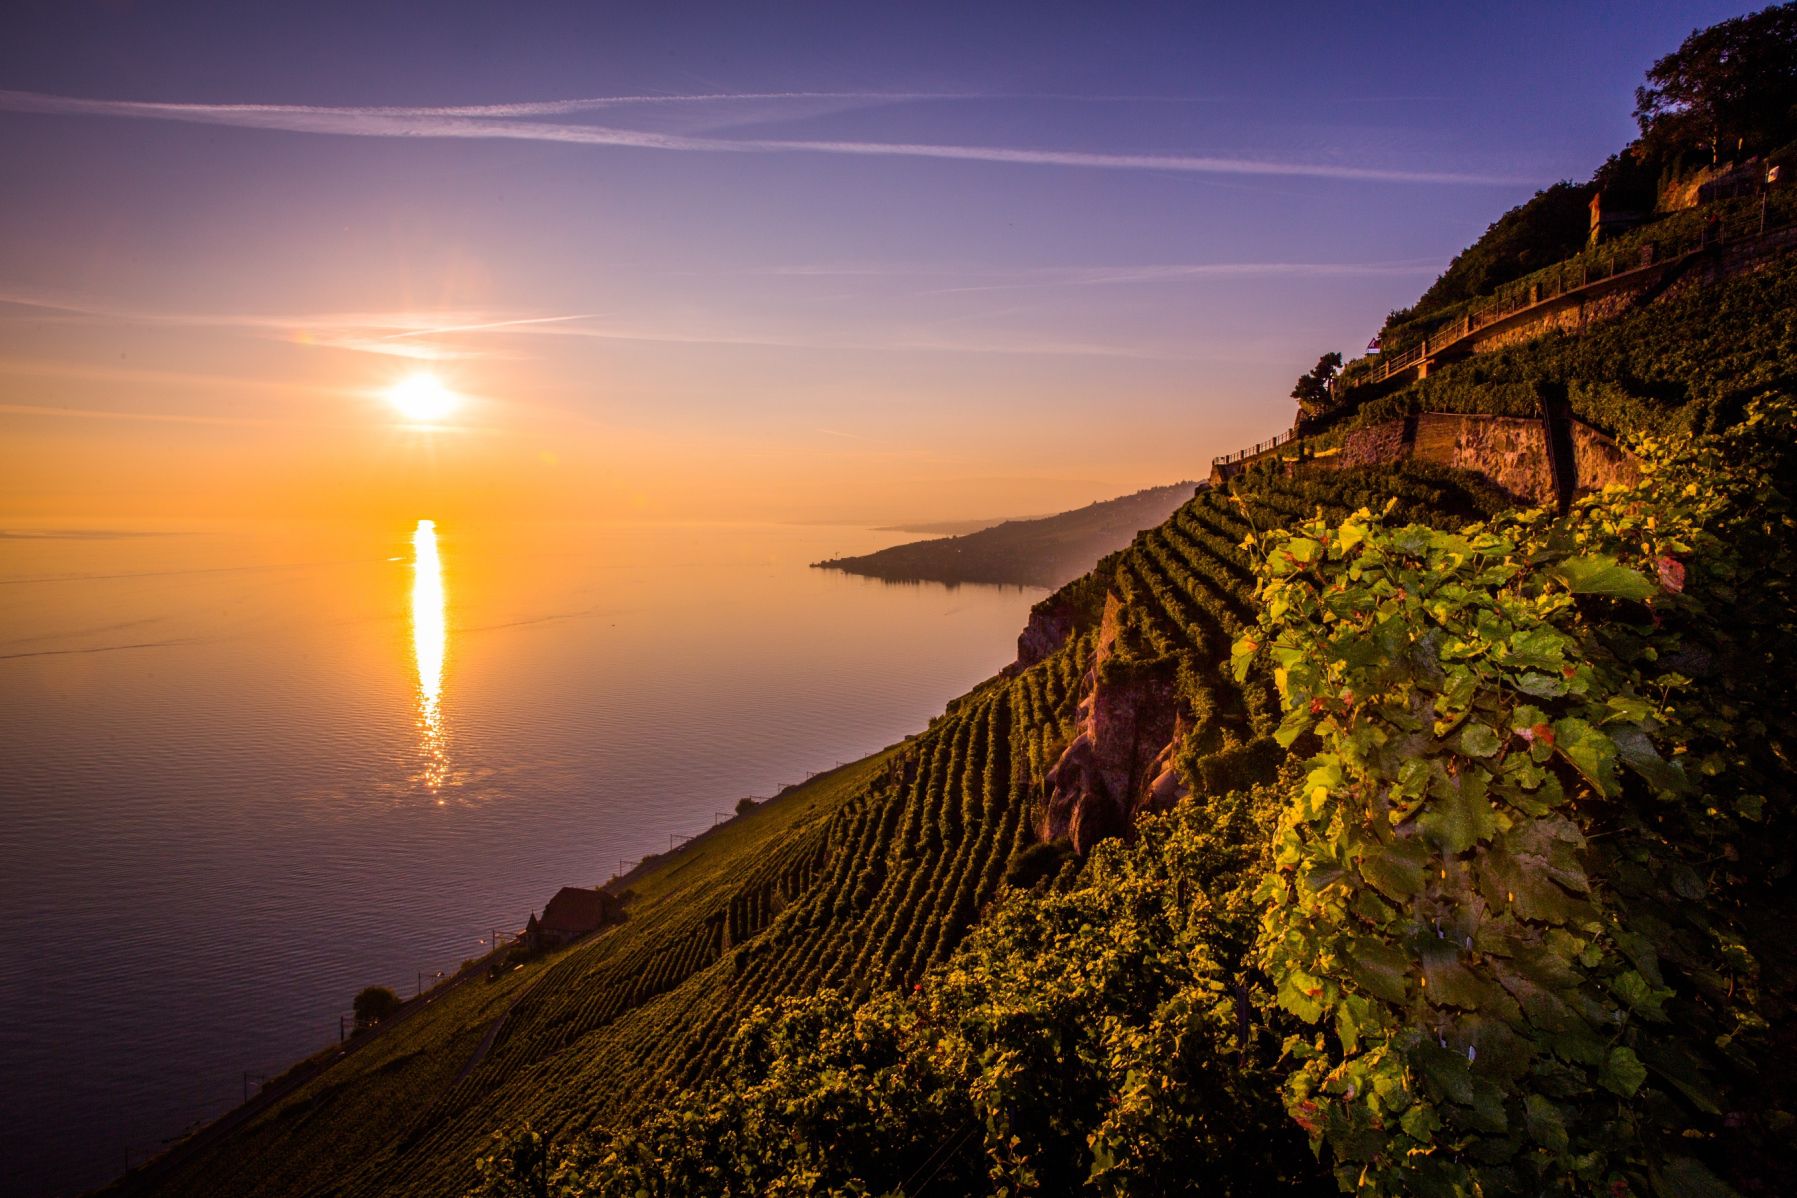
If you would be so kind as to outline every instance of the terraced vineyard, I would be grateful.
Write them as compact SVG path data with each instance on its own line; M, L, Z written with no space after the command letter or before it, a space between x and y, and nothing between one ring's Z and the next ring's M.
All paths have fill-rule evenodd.
M1279 702L1269 677L1253 673L1238 687L1222 668L1232 642L1253 619L1252 570L1242 541L1252 533L1322 512L1334 516L1395 501L1393 519L1452 523L1499 511L1513 501L1477 476L1414 464L1397 471L1374 468L1287 478L1274 462L1240 477L1229 491L1205 490L1157 528L1145 532L1075 587L1111 589L1122 601L1121 660L1131 663L1161 662L1174 669L1187 734L1181 739L1177 762L1182 777L1193 790L1216 793L1265 781L1285 754L1270 739L1279 718Z
M1005 882L1064 868L1067 855L1035 847L1033 827L1048 772L1072 737L1097 637L1096 619L1086 619L1058 652L1012 677L995 678L949 706L926 732L886 752L817 780L734 821L634 878L628 921L597 939L507 977L504 1000L477 1001L486 984L408 1024L403 1048L346 1061L225 1140L144 1189L173 1193L454 1193L469 1183L474 1156L494 1130L526 1121L558 1137L617 1121L709 1073L739 1022L759 1005L829 987L860 995L910 984L949 955ZM1495 493L1445 471L1353 472L1293 480L1263 469L1242 478L1232 495L1206 491L1061 593L1096 612L1108 591L1123 600L1122 657L1176 671L1187 729L1181 774L1200 789L1221 789L1238 777L1267 774L1282 756L1269 738L1278 707L1269 681L1253 675L1239 688L1221 668L1231 640L1250 616L1250 573L1240 543L1251 527L1398 498L1403 515L1466 517L1504 502ZM306 1149L326 1141L346 1145L341 1156Z

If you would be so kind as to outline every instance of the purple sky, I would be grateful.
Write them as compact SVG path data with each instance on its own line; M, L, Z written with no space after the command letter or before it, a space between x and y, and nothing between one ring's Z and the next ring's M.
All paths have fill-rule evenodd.
M1290 380L1326 349L1359 350L1387 310L1411 302L1458 249L1538 186L1588 173L1630 137L1632 91L1647 66L1696 27L1747 10L1737 4L1264 5L216 4L20 0L11 5L0 59L0 520L208 511L555 514L875 520L1039 512L1208 471L1209 458L1288 424ZM397 378L426 367L467 398L456 419L435 432L406 428L380 396Z

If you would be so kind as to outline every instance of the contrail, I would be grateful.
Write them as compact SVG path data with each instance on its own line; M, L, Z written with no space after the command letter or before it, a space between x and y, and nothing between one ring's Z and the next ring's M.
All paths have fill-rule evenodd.
M208 104L99 100L0 89L0 105L14 110L72 114L159 117L170 119L209 119L205 114L254 116L267 113L424 117L510 118L568 114L616 107L817 100L897 103L981 98L977 93L913 92L843 92L819 91L690 93L686 94L638 94L480 105L415 106L327 106L263 104Z
M916 158L1110 170L1136 170L1223 175L1304 177L1366 182L1510 187L1527 181L1491 175L1209 155L1117 153L948 144L699 137L603 126L519 120L511 118L650 101L639 96L449 108L406 108L199 104L103 100L0 89L0 109L26 113L151 119L327 135L407 138L502 139L691 152L734 153L789 153ZM706 97L684 97L681 103L700 99L824 97L896 100L949 97L931 93L721 93Z

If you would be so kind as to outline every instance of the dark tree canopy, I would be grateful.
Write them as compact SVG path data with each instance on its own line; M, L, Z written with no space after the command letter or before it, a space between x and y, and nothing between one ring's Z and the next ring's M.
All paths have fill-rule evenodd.
M1495 291L1498 287L1577 252L1585 242L1589 226L1590 185L1561 182L1536 193L1534 197L1498 218L1475 243L1456 255L1443 275L1426 291L1415 306L1415 312L1422 313Z
M1635 116L1645 141L1656 154L1675 154L1701 148L1716 162L1737 154L1771 150L1791 137L1797 116L1797 4L1787 3L1695 31L1673 52L1658 60L1647 74L1647 82L1637 89Z
M391 1016L402 1004L402 1000L389 987L371 986L359 992L352 1003L357 1026L363 1028L372 1026Z
M1300 376L1291 394L1294 399L1298 400L1301 412L1305 415L1315 415L1327 409L1333 401L1331 386L1343 363L1342 355L1338 352L1330 352L1322 356L1313 370Z

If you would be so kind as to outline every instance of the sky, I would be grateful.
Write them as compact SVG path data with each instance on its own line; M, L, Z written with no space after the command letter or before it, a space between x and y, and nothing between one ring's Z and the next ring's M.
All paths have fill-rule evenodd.
M1290 425L1292 380L1329 349L1357 355L1389 310L1406 305L1500 213L1560 178L1583 178L1632 137L1632 92L1647 67L1695 28L1751 9L1738 3L1245 4L488 3L237 4L141 0L12 0L0 63L0 527L132 518L740 519L874 523L1041 513L1208 473L1210 459ZM460 397L454 413L423 426L394 409L389 389L422 371Z

